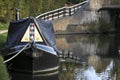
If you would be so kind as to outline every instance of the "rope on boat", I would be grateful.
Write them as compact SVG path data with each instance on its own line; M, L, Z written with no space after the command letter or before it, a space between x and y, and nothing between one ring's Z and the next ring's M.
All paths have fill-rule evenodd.
M21 50L19 50L9 53L9 55L14 54L20 51ZM31 47L29 46L24 49L29 49ZM26 45L21 46L24 47ZM10 48L12 49L16 48L14 47L15 48Z
M28 45L30 45L30 43L27 43L19 52L10 58L2 62L5 63L6 63L10 61L20 54L23 50L25 50Z

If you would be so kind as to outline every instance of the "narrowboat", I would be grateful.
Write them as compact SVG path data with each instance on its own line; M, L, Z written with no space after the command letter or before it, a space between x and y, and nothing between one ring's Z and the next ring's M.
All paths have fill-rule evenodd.
M58 70L59 66L58 48L57 50L56 46L54 32L53 26L51 22L46 21L39 19L37 19L33 17L28 17L30 18L23 19L16 21L10 22L7 38L4 49L3 50L3 56L5 60L4 62L7 66L8 70L18 72L28 73L35 74L44 74L53 72Z

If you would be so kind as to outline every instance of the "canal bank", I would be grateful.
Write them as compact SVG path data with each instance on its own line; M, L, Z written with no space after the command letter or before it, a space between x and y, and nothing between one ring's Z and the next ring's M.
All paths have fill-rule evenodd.
M8 30L0 30L0 34L3 34L8 32Z
M7 72L6 65L3 63L3 58L1 54L2 54L2 50L6 39L6 35L7 33L4 33L4 32L6 32L6 30L5 31L1 31L0 33L2 34L0 34L0 80L9 80L9 74L8 74L8 71ZM4 33L4 34L3 33Z

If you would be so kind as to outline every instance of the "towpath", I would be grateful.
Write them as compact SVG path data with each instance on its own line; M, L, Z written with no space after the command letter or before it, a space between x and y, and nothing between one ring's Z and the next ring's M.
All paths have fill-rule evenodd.
M8 30L0 30L0 34L2 34L8 32Z

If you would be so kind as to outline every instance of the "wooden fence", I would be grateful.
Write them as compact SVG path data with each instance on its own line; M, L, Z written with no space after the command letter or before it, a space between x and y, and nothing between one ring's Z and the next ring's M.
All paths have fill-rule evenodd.
M83 5L89 1L90 0L86 0L86 1L80 3L69 7L64 7L54 10L47 12L37 16L36 18L40 18L44 20L52 20L59 19L59 18L73 15L76 11L80 9L82 6Z

